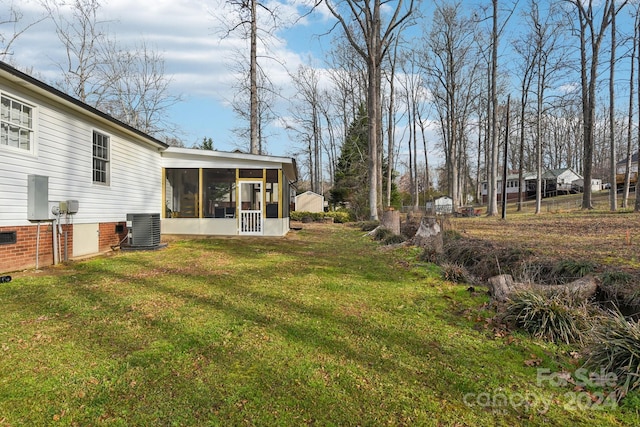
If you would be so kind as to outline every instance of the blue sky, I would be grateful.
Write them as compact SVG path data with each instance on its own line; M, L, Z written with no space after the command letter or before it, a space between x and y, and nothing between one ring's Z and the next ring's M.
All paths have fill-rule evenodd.
M131 45L142 40L164 56L166 76L172 79L170 89L172 94L181 96L183 100L171 108L171 121L181 128L179 136L186 146L197 144L205 137L213 138L215 149L226 151L248 147L248 142L239 140L231 130L241 125L227 102L233 97L235 80L230 63L237 54L237 49L247 51L247 43L235 33L222 39L223 27L221 20L229 21L230 13L224 0L104 0L99 18L104 21L108 31L119 43ZM260 61L274 83L282 89L282 99L276 102L276 108L283 115L287 115L287 100L291 95L291 83L286 71L295 72L299 65L311 61L315 66L324 67L324 51L329 49L333 35L325 35L335 22L324 7L291 25L300 11L309 10L302 6L313 0L273 0L270 5L278 4L278 16L284 21L283 27L270 42L270 54L280 61ZM52 22L44 21L32 27L20 37L13 47L14 53L11 62L23 69L32 69L37 77L49 82L60 75L56 63L62 62L65 51L56 36ZM297 143L276 124L271 129L266 149L270 154L288 156L297 151ZM26 22L42 12L36 0L24 0L20 5ZM508 58L501 56L501 66L503 70L510 65ZM512 31L517 31L518 14L512 17ZM433 1L423 1L423 11L433 7ZM508 51L508 43L505 39L500 47L503 52ZM490 4L489 0L478 0L468 4ZM432 165L438 163L438 153L434 151ZM418 25L411 31L420 32L422 27ZM617 78L622 81L625 77L619 71ZM0 0L0 4L7 4L8 0ZM9 28L0 28L5 33Z
M247 143L238 140L231 130L240 125L228 104L233 95L233 85L236 79L229 65L239 49L245 49L247 43L235 34L223 38L221 19L227 19L230 15L223 0L135 0L105 0L102 6L99 19L104 21L110 35L125 45L142 41L163 55L165 62L165 73L171 80L170 91L183 99L171 108L171 120L181 128L179 135L187 147L199 143L203 137L212 137L216 149L228 151L241 147L246 149ZM64 49L56 37L52 22L44 21L35 25L19 37L12 47L13 53L10 62L20 68L33 70L35 77L50 82L60 75L56 64L64 61ZM316 30L309 27L309 19L303 19L294 27L282 30L271 40L272 52L289 70L294 70L311 55L316 55L321 40L316 37ZM285 155L291 150L287 134L282 132L272 136L266 148L273 155ZM284 87L288 79L286 70L275 61L264 61L262 65L277 85ZM34 0L20 5L24 15L24 23L42 11ZM280 6L279 13L282 18L295 17L296 9L294 3ZM316 13L312 19L324 20L322 13ZM326 29L317 27L320 32Z

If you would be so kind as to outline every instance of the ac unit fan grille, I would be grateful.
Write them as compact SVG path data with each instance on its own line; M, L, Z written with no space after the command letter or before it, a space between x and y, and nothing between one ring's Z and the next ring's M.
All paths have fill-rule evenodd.
M160 245L160 213L154 214L127 214L127 223L130 223L129 247L155 247Z

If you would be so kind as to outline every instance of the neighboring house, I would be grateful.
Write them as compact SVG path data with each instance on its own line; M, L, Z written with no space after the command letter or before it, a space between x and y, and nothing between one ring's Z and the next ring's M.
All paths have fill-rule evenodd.
M507 191L507 200L510 201L518 200L518 192L521 191L523 195L523 200L526 200L532 197L535 197L536 185L536 173L525 172L523 175L523 179L520 185L518 185L519 179L519 174L513 174L507 175L507 183L506 187ZM488 192L487 187L488 183L486 181L482 183L481 195L483 203L487 203ZM499 177L497 181L497 200L502 200L502 177Z
M625 179L627 164L627 159L625 159L616 163L616 184L618 188L623 188ZM633 188L637 182L638 174L638 152L636 152L631 156L630 173L630 183Z
M542 176L544 184L545 192L551 195L563 194L567 194L571 192L577 192L577 185L576 181L583 182L583 177L570 168L564 168L545 171ZM598 190L592 188L593 192Z
M591 180L591 188L592 192L599 191L600 191L606 188L603 184L601 179L597 179L595 178ZM573 184L579 193L583 191L584 184L584 180L585 179L581 178L574 181Z
M637 173L638 169L638 152L635 152L632 156L631 160L630 169L631 173ZM625 174L626 170L627 158L623 160L619 161L616 165L616 174Z
M448 196L441 196L432 201L426 202L426 208L427 212L435 214L453 214L453 199Z
M541 186L543 195L542 197L550 197L562 194L579 191L576 181L583 178L570 168L563 169L547 170L543 173ZM529 172L524 172L522 181L519 186L519 174L511 174L507 176L506 194L508 201L512 201L517 200L519 191L521 191L523 196L523 200L535 199L537 174ZM502 180L499 176L497 183L497 200L502 200ZM487 203L487 182L482 182L482 191L481 191L483 203Z
M296 196L294 202L295 206L295 210L301 212L324 212L324 204L325 206L324 196L311 191L307 191Z
M290 184L298 179L295 161L290 158L174 148L115 119L5 64L0 62L0 204L0 273L53 263L58 256L60 260L104 252L128 239L128 214L158 214L162 234L197 235L260 235L281 236L289 231L289 200ZM61 215L55 216L51 209L61 209Z

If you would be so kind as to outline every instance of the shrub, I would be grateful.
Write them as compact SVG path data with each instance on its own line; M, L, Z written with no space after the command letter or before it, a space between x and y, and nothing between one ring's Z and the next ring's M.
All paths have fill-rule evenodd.
M601 274L601 289L605 298L614 303L618 308L622 309L625 305L635 312L640 305L640 290L635 284L638 279L629 273L622 271L609 271Z
M602 281L602 285L606 286L625 285L631 284L633 280L633 276L627 272L621 271L610 271L603 273L601 277Z
M584 302L578 303L563 293L548 294L531 291L523 291L513 295L505 308L504 321L508 324L521 329L535 337L548 340L557 343L569 343L581 341L589 316L588 308Z
M558 276L564 277L568 280L572 280L583 277L586 275L595 271L595 266L592 262L583 260L582 261L568 260L563 260L556 265L553 273Z
M334 222L337 223L346 223L352 221L351 215L348 211L340 210L338 211L330 211L325 213L325 218L333 218Z
M464 266L457 264L446 263L441 266L441 270L442 278L445 280L456 283L472 283L470 275Z
M297 221L302 221L302 218L308 214L307 212L297 211L291 211L290 214L290 220Z
M351 221L351 217L349 211L341 211L319 212L290 211L290 219L296 221L303 221L303 219L307 218L314 222L321 222L325 218L333 218L335 223L345 223Z
M584 367L599 372L604 372L608 375L614 374L613 378L615 379L618 399L622 398L630 391L636 389L640 386L640 324L636 321L626 320L622 314L616 313L610 318L605 320L588 335L587 356Z

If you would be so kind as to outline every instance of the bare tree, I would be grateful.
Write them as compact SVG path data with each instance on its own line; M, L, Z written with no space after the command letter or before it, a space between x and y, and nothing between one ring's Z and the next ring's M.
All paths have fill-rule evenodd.
M101 6L99 0L74 0L71 4L58 3L54 0L44 0L42 3L49 13L56 27L56 34L64 47L66 56L65 61L59 65L63 78L58 84L59 88L84 102L108 113L125 123L149 134L169 140L174 140L175 128L167 118L168 110L171 106L180 101L180 97L169 94L170 79L165 76L163 57L144 42L132 48L128 48L107 37L105 24L109 22L99 18Z
M308 165L310 173L311 191L321 194L323 193L322 162L322 122L321 91L319 85L319 71L309 66L300 66L295 74L291 76L296 90L296 94L290 110L295 122L287 124L286 128L293 131L305 146L305 154L308 160Z
M464 176L463 169L467 170L466 159L466 126L469 120L470 111L474 103L473 90L479 65L474 47L475 27L471 18L464 15L462 2L438 5L434 13L433 27L425 44L429 47L428 56L423 61L428 79L428 83L440 121L441 133L445 157L446 183L449 195L453 200L454 208L459 207L463 201L462 180Z
M387 53L393 38L397 36L396 31L413 13L414 0L410 0L407 8L403 7L403 0L398 0L383 30L381 9L383 5L390 8L391 1L374 0L370 2L363 2L356 0L346 0L341 2L325 0L325 3L332 14L338 21L350 43L367 65L367 79L368 83L367 106L369 143L368 170L370 219L378 220L378 163L380 136L382 124L381 115L381 75L380 66ZM356 25L351 26L352 20Z
M410 51L403 55L401 66L402 75L398 77L398 81L402 89L401 95L404 106L406 112L408 137L407 143L409 178L409 188L413 207L417 208L419 204L418 169L417 131L418 127L418 111L420 108L420 94L424 83L418 68L422 58L414 51Z
M12 47L15 41L24 33L29 29L46 18L45 16L39 17L24 23L24 15L14 0L0 0L0 6L1 11L0 14L0 28L4 29L10 27L10 31L0 31L0 60L6 61L8 57L13 55Z
M366 75L366 70L350 43L342 37L336 37L333 41L333 46L327 58L327 69L331 84L324 93L323 97L328 101L321 103L324 120L326 124L326 134L328 138L324 147L329 159L328 169L332 180L332 185L340 153L339 144L346 139L348 129L357 118L357 113L365 101L367 92Z
M596 98L596 83L598 75L599 57L602 42L613 15L626 5L627 1L623 1L616 7L614 2L610 0L605 0L604 3L591 0L565 0L575 6L580 47L580 57L582 104L583 126L583 164L584 190L582 204L582 209L592 209L592 187ZM601 4L602 6L597 11L597 6ZM595 21L599 18L599 23Z
M490 166L488 184L488 195L487 216L494 216L498 215L497 198L498 151L499 147L498 139L497 118L498 101L497 96L497 82L498 50L499 33L498 26L498 0L492 0L492 5L493 9L492 20L491 47L492 47L491 62L490 87L491 94L490 97L490 136L491 140L490 159ZM503 191L506 191L506 183L503 183Z
M561 70L564 65L558 57L562 53L559 44L561 38L560 27L557 17L557 9L552 4L546 11L546 15L542 15L538 1L532 0L528 17L530 28L529 37L534 48L534 54L532 60L534 67L533 73L536 79L535 84L536 111L535 124L535 157L536 179L536 204L535 213L540 215L541 209L543 174L543 126L545 115L545 94L554 76Z
M277 118L276 114L272 108L276 99L279 95L279 90L262 70L259 66L256 87L258 88L256 102L257 100L257 109L253 111L247 108L251 101L251 82L245 78L238 78L234 86L236 90L233 97L230 101L231 106L236 116L242 119L242 124L232 129L232 130L242 141L251 140L251 131L255 131L257 139L257 149L253 154L267 154L266 141L269 135L266 132L268 124ZM241 59L235 64L238 76L246 76L246 62ZM243 142L237 145L239 149L247 149Z
M272 22L272 26L265 33L270 34L277 26L278 19L276 10L269 8L266 2L261 2L257 0L226 0L226 3L232 6L237 13L236 19L231 21L229 32L241 29L243 32L243 36L249 40L249 63L248 78L249 108L249 152L255 154L262 154L262 148L260 122L260 96L258 56L258 47L259 31L263 29L258 26L259 17L258 14L258 9L266 11L269 18ZM219 19L225 23L229 22L227 16ZM263 40L263 45L267 44Z
M102 28L107 22L98 20L98 13L101 7L100 0L75 0L69 4L55 0L43 0L43 5L47 10L55 25L57 36L65 48L66 59L64 63L59 64L63 79L57 84L62 90L74 96L83 102L96 106L101 104L105 88L99 81L100 67L104 64L101 55L103 47L107 42L107 37Z
M170 79L166 77L164 66L164 58L155 50L150 48L145 42L141 43L130 50L126 49L119 49L115 43L109 43L102 53L102 65L99 70L100 80L104 86L103 98L99 107L120 120L150 135L169 137L173 132L168 115L169 108L179 102L181 97L169 94Z
M609 123L610 171L609 177L610 181L610 211L617 211L617 203L616 156L615 117L615 76L616 54L616 13L612 13L611 18L611 43L609 67ZM615 0L611 0L611 7L615 12Z
M397 37L393 43L393 48L390 55L388 56L389 72L385 73L389 87L389 91L387 111L387 161L386 199L385 206L391 206L392 198L392 185L394 177L395 151L395 138L396 116L397 105L396 104L396 71L399 57L401 52L400 43L401 38Z
M630 62L629 67L630 71L629 80L629 98L627 116L627 130L626 134L627 144L626 151L625 174L623 192L623 199L622 204L623 208L627 208L629 195L631 176L632 150L632 136L634 109L634 88L635 84L634 80L635 72L635 57L639 47L639 36L638 31L640 28L640 3L637 3L635 11L635 22L632 31L631 41L632 45L631 53L629 54ZM638 169L636 172L636 188L638 185Z
M638 48L636 49L637 59L637 83L638 87L637 94L637 103L639 108L640 109L640 40L637 38L640 37L640 6L636 10L636 14L634 34ZM634 212L640 212L640 123L639 123L637 127L638 152L637 159L637 176L635 190L635 199ZM640 111L639 109L638 115L640 121Z

